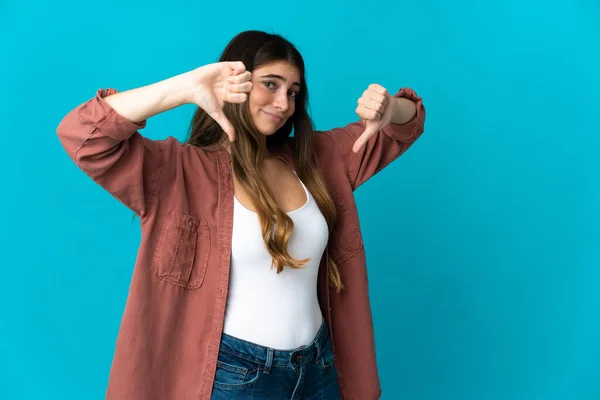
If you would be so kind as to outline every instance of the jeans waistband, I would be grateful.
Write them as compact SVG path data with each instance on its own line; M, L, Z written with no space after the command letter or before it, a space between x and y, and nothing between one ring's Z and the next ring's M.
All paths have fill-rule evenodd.
M269 368L272 367L290 367L294 368L318 362L321 358L328 336L328 329L324 320L317 334L311 343L292 350L278 350L252 343L223 333L221 341L221 350L235 355Z

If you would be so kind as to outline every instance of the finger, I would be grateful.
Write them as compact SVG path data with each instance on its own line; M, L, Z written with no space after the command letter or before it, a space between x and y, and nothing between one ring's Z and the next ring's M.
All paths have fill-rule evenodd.
M224 113L220 112L217 112L209 114L221 127L228 137L231 143L234 141L235 135L234 128L224 114Z
M234 62L227 62L227 66L232 70L234 75L237 75L242 73L246 71L246 68L244 64L240 61L236 61Z
M365 107L366 106L360 105L356 108L356 112L360 118L370 121L379 121L382 117L382 113L379 112Z
M366 127L364 132L361 135L355 142L352 149L354 153L358 152L367 142L379 129L379 125L371 123L366 123Z
M226 91L233 93L249 93L252 89L253 86L251 82L243 82L245 83L237 84L227 84L226 87Z
M387 91L384 87L378 84L371 84L370 86L369 84L369 89L379 94L385 95Z
M361 98L358 100L358 104L363 106L368 109L376 111L382 114L383 114L384 107L385 107L383 103L379 101L367 98Z
M243 103L247 101L248 97L247 93L238 93L228 92L226 91L224 95L224 101L231 103L235 103L239 104Z
M387 105L388 101L387 95L378 93L374 91L369 89L363 94L362 98L372 100L380 103L384 105L384 106Z
M244 72L240 74L230 76L227 78L227 82L231 84L240 84L251 80L251 72L247 71Z

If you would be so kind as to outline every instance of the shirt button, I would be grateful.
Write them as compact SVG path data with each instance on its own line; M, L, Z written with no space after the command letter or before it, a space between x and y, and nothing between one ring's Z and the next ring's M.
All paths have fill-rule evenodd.
M193 226L193 221L191 220L188 221L188 226L191 227Z

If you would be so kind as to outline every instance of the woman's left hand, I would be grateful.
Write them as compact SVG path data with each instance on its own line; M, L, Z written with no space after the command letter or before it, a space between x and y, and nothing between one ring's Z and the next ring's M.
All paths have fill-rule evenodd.
M361 119L365 122L365 130L356 141L353 147L354 153L358 152L373 135L377 134L378 131L391 122L392 116L394 111L393 108L394 97L391 96L385 88L377 84L371 84L358 100L358 106L355 111Z

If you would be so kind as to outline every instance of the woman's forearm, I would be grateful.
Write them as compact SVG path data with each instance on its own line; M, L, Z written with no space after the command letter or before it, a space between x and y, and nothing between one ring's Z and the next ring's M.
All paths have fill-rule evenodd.
M132 122L137 123L163 112L177 107L190 102L193 87L189 73L184 73L156 83L106 96L104 100L120 115Z
M406 98L394 98L394 108L392 116L391 122L395 124L403 124L413 119L417 112L415 103L411 100Z

